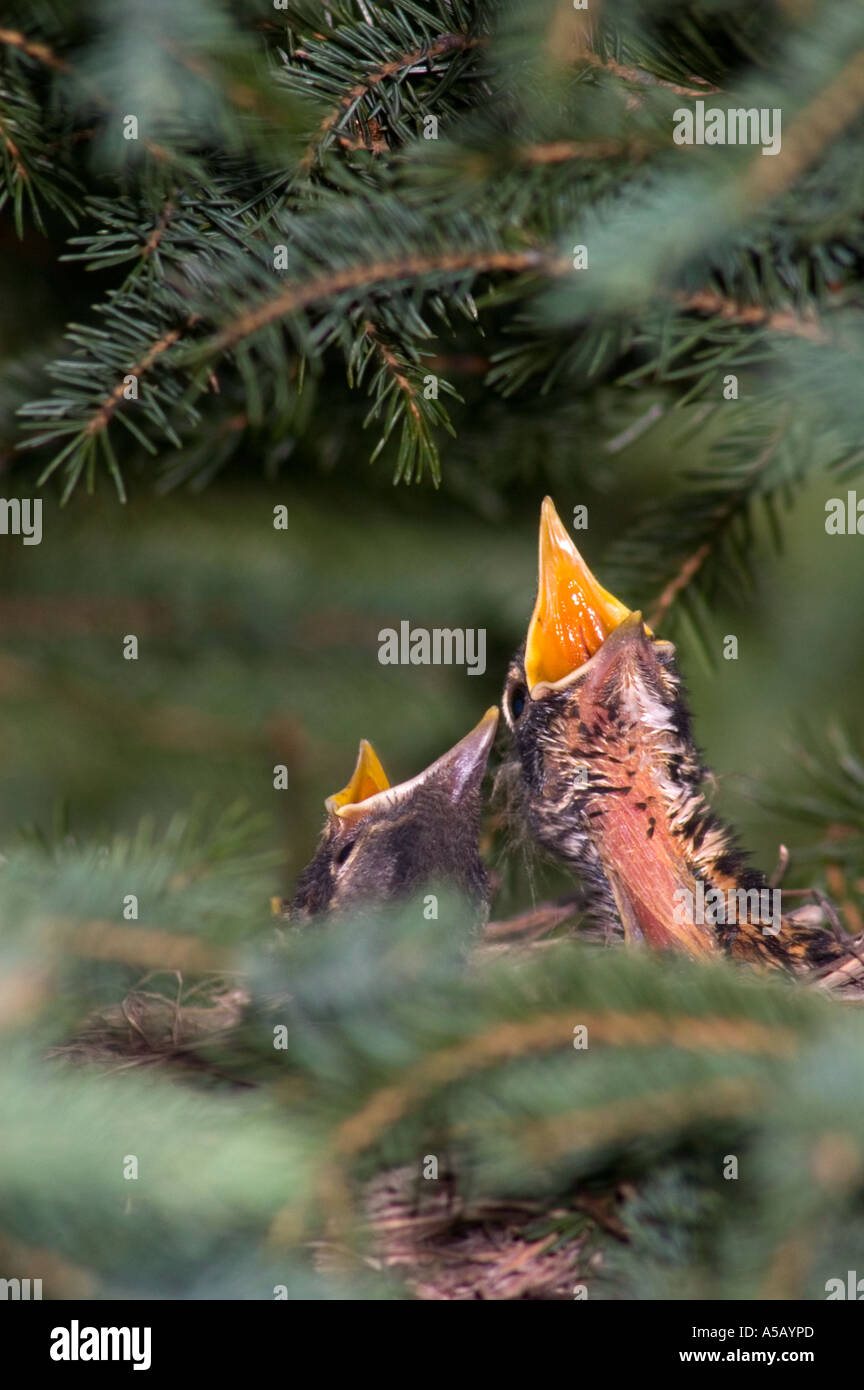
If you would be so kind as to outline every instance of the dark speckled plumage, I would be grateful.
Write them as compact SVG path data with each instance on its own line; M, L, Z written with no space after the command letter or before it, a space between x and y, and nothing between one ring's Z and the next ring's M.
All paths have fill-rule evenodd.
M478 851L482 782L497 723L494 710L467 737L413 780L381 792L341 816L330 808L315 854L298 879L289 913L297 921L350 911L373 902L388 902L409 896L427 886L450 886L462 892L475 906L478 916L486 914L490 883Z
M514 738L521 775L525 812L533 838L568 864L584 887L594 915L613 933L660 948L679 949L696 956L719 952L738 960L794 970L825 963L841 954L829 932L784 915L778 935L765 932L755 912L734 923L682 924L674 914L677 892L757 890L768 887L762 875L749 868L729 829L715 817L700 790L706 771L692 737L691 724L672 645L650 636L635 613L608 637L590 661L552 688L536 687L533 699L527 692L522 652L511 663L503 699L504 714Z

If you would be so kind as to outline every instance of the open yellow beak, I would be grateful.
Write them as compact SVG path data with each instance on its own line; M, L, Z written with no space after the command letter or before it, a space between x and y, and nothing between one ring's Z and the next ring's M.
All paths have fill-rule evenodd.
M539 684L552 684L564 678L594 655L608 636L629 614L630 610L598 584L567 532L550 497L545 497L542 506L540 527L538 593L526 640L525 670L529 693Z
M390 784L377 755L369 742L364 739L360 741L357 761L349 783L343 789L326 800L325 805L328 811L339 816L344 808L364 801L376 794L389 788Z

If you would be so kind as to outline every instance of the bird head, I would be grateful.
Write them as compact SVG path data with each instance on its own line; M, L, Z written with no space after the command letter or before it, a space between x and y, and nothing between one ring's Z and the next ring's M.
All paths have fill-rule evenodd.
M297 882L290 913L297 920L349 911L363 904L400 899L428 884L449 884L460 890L481 909L488 898L488 878L477 849L481 808L481 785L497 726L498 710L492 706L472 731L416 777L392 787L371 744L362 740L353 774L344 788L326 800L327 818L315 855Z
M503 711L528 771L541 780L550 774L548 739L552 734L557 761L564 757L572 770L581 760L596 761L601 740L613 755L629 746L634 725L641 736L652 730L680 729L687 713L681 704L672 643L657 639L645 625L640 612L633 612L598 583L564 527L550 498L543 501L540 526L538 592L524 647L511 662L503 700Z

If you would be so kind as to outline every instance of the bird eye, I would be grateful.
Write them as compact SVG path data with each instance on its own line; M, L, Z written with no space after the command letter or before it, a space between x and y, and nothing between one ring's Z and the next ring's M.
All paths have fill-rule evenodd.
M524 710L527 697L527 689L523 686L517 686L511 695L510 703L511 713L514 720L518 720L522 714Z
M342 866L347 860L356 843L356 839L350 839L341 848L335 858L335 862L336 866Z

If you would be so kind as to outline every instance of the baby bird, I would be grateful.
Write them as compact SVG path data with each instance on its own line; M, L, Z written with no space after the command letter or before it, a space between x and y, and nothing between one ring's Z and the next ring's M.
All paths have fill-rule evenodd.
M735 959L792 970L824 964L841 953L829 932L773 910L763 875L749 868L729 829L713 815L700 789L707 771L695 746L673 645L654 636L637 612L631 612L597 583L566 531L550 498L545 498L541 513L538 593L524 648L510 664L502 708L515 740L529 829L540 843L570 866L586 888L589 908L609 931L656 949L675 949L696 958L721 953Z
M301 922L326 914L341 914L371 902L387 902L408 896L429 884L448 884L462 891L482 918L488 909L489 880L478 852L482 781L497 727L498 709L493 706L460 742L413 779L391 787L377 756L368 741L361 741L356 766L347 786L326 800L327 819L313 859L299 877L290 906L289 917Z

